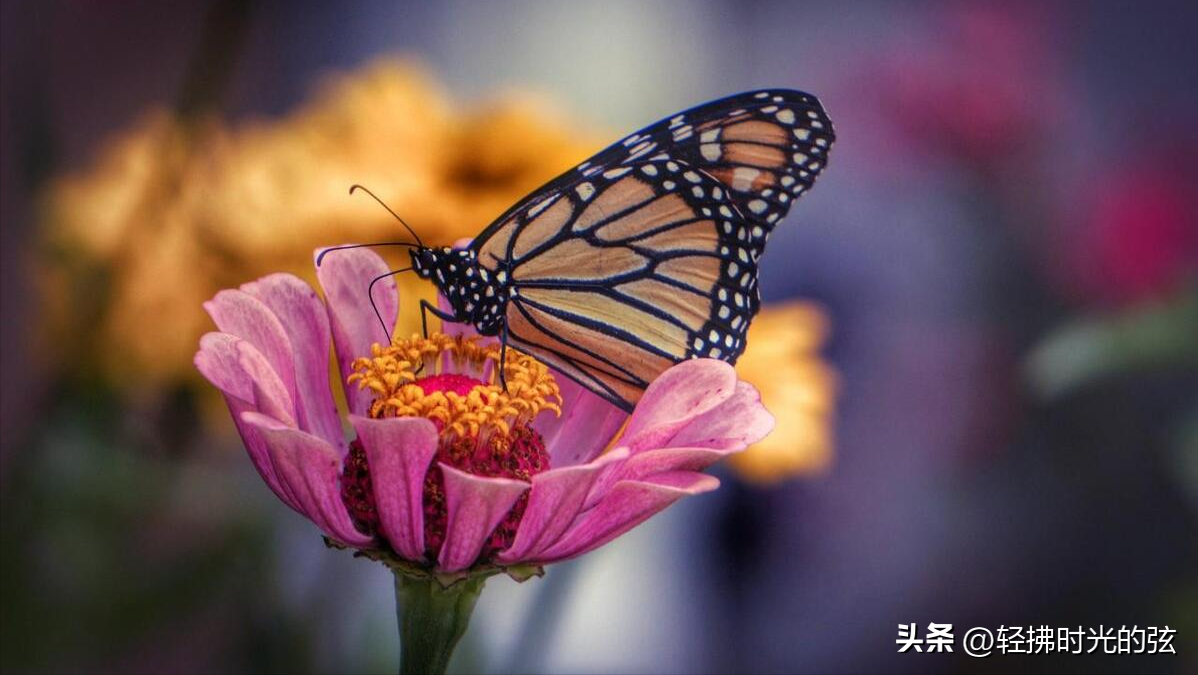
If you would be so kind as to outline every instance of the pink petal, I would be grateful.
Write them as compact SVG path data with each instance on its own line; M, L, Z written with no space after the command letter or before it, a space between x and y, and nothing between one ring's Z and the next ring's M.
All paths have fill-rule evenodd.
M533 424L541 434L551 454L551 466L556 468L584 464L591 461L604 450L628 418L626 413L562 374L553 372L562 396L562 415L558 417L548 413L539 416Z
M541 553L539 562L554 562L578 556L599 547L631 529L656 513L683 497L713 490L719 485L718 479L709 475L687 471L679 471L655 475L642 481L622 481L616 484L601 502L581 516L555 545Z
M445 541L438 555L438 566L445 571L456 571L472 565L477 558L486 539L504 518L521 495L529 488L529 484L523 481L502 478L478 476L464 472L443 463L439 463L444 477L447 518Z
M280 479L286 485L304 514L333 539L347 545L361 547L371 544L373 539L356 529L341 498L340 483L341 456L334 446L316 436L281 424L270 418L255 412L245 412L241 418L260 432L270 452Z
M329 383L329 364L330 331L326 309L314 290L305 282L291 274L273 274L242 286L242 290L261 301L279 320L291 342L295 364L297 416L300 429L314 434L333 444L344 454L347 448L342 427Z
M211 332L201 337L200 348L194 359L197 369L213 384L224 393L254 405L255 409L291 425L295 425L292 413L294 406L289 393L280 377L263 354L248 342L231 334Z
M749 383L741 381L736 384L734 394L715 408L688 421L669 441L671 446L685 446L721 449L731 451L739 451L764 438L774 427L774 418L762 404L759 392Z
M629 456L625 448L607 454L593 463L549 470L532 477L530 497L511 547L498 556L498 560L505 563L513 563L521 560L536 559L538 554L555 543L574 520L583 507L586 498L599 475L612 464L621 462Z
M291 406L286 390L273 369L259 352L240 338L224 333L209 333L201 338L201 347L194 359L197 369L222 392L236 426L253 464L267 485L291 508L300 510L294 499L279 479L264 440L256 430L242 421L241 414L248 411L262 412L287 424L295 423L288 417Z
M733 367L725 362L713 359L702 358L682 361L664 372L648 387L634 411L620 444L628 446L634 454L644 449L665 447L676 433L691 421L718 406L734 393L737 381Z
M438 439L435 425L425 418L397 418L375 419L352 415L350 419L366 452L381 531L396 552L406 559L417 561L424 559L423 491L425 475L437 450Z
M292 403L296 400L295 366L292 345L282 324L266 305L249 294L239 290L223 290L203 305L221 331L241 338L251 344L264 356L285 386Z
M388 276L374 286L373 301L387 329L380 323L367 292L371 280L390 271L382 259L374 252L364 249L349 249L326 256L317 270L317 276L323 288L343 385L352 372L351 364L356 358L370 356L373 343L389 344L387 331L393 330L398 312L398 296L394 279ZM354 414L365 414L373 400L373 391L360 389L356 386L345 386L349 411Z
M621 466L616 475L617 482L624 480L644 480L653 475L678 471L701 471L732 453L721 449L694 447L673 447L661 449L645 451L633 456Z

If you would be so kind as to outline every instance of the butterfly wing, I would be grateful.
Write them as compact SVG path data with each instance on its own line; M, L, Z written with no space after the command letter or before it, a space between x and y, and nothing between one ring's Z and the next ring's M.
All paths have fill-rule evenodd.
M707 174L678 160L657 160L622 166L585 178L581 177L527 211L502 242L494 238L480 247L479 263L496 275L503 270L512 289L505 316L509 343L541 359L617 405L630 411L650 381L676 362L696 355L734 361L743 352L745 332L758 307L757 264L765 239L737 208L727 187Z
M734 361L743 351L745 330L758 308L757 261L772 227L819 175L833 139L831 123L816 98L798 91L768 90L727 97L664 119L616 143L542 187L499 218L472 242L481 266L508 275L515 291L506 313L507 339L623 409L631 410L650 381L675 362L698 355Z
M832 124L818 98L797 90L773 89L738 94L700 105L657 122L612 144L576 167L555 178L512 207L475 239L477 245L513 226L518 214L580 179L593 177L616 167L645 161L673 159L698 167L723 183L746 218L768 235L779 220L787 214L791 204L809 189L822 171L835 138Z

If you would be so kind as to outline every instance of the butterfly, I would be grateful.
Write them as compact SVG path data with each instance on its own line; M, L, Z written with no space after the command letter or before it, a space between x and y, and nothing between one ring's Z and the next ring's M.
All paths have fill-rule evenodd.
M747 327L759 308L758 263L771 231L822 172L834 139L832 123L816 97L798 90L771 89L730 96L677 113L626 137L554 179L516 203L462 249L410 245L411 270L434 283L450 305L448 312L422 301L422 318L429 312L445 321L470 324L483 336L498 336L504 355L508 344L533 356L627 412L631 411L647 386L663 371L685 358L708 357L734 363L745 348Z

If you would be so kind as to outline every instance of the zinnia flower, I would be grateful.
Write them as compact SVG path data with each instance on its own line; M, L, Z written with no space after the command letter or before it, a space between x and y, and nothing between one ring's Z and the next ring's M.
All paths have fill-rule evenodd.
M719 481L701 470L765 436L774 424L753 386L738 380L731 365L710 358L685 361L664 372L648 389L630 417L532 358L508 348L505 362L506 389L499 384L499 349L466 330L377 344L385 333L365 292L367 280L388 271L382 259L370 251L352 250L328 257L317 271L327 306L305 282L289 274L274 274L217 295L205 306L220 330L203 336L195 365L223 394L252 460L264 480L283 502L315 523L331 542L385 562L397 572L397 591L405 602L400 629L405 646L441 644L430 652L405 651L405 668L439 670L460 635L484 578L501 570L524 579L545 564L572 558L607 543L680 498L714 489ZM345 393L353 439L347 442L327 377L330 338L347 387ZM399 301L395 285L377 285L373 301L387 326L395 323ZM430 637L433 624L453 628Z

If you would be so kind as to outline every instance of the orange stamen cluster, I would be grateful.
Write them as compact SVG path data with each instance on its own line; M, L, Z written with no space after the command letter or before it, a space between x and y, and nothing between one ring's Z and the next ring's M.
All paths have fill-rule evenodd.
M357 359L352 363L353 373L347 380L374 391L375 399L369 410L370 417L420 416L437 422L441 433L476 439L498 432L507 436L513 425L527 423L542 411L549 410L560 416L562 400L558 386L546 365L514 349L508 348L501 365L499 346L479 344L480 338L433 333L427 338L394 339L390 346L373 345L371 356ZM480 382L464 393L452 390L426 391L416 380L442 374L466 374ZM499 370L502 365L507 389L500 383Z

